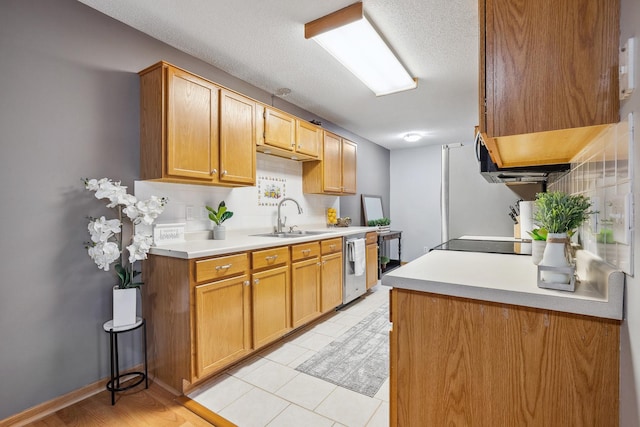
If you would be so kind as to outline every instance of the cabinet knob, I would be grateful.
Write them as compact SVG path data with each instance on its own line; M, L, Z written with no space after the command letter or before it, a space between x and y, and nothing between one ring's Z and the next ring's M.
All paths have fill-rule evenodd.
M302 148L302 146L300 143L297 147L298 149Z
M227 170L223 170L225 171L222 171L221 176L225 176L227 174Z
M254 279L254 284L258 285L257 284L259 283L259 279Z
M317 265L319 266L321 266L325 263L323 262L318 262Z
M217 169L214 168L211 172L211 175L216 175L218 173Z
M244 286L248 286L250 285L250 281L246 280L248 281L245 281L243 282Z

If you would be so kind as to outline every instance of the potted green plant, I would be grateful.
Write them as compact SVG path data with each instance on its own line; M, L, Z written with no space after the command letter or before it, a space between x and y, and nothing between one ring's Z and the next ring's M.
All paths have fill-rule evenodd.
M539 193L536 198L534 219L539 226L547 231L546 244L541 265L553 267L568 267L569 263L566 254L569 242L568 237L589 217L591 204L589 198L583 195L571 195L556 191L556 192ZM545 271L541 276L544 281L557 283L568 283L570 278L568 275Z
M224 240L226 237L226 228L221 224L233 216L233 212L229 211L226 206L224 201L221 201L218 206L217 210L216 210L209 206L205 206L209 213L209 219L214 222L213 233L213 238L216 240Z

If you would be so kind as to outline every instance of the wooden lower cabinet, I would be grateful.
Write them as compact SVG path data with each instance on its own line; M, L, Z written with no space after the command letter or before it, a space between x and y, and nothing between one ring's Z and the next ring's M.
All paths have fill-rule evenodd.
M292 325L294 328L309 322L322 314L321 309L321 297L320 293L321 285L321 274L320 247L317 241L310 243L302 244L292 246L292 263L291 267L292 287Z
M378 255L377 232L370 232L366 234L366 246L365 250L366 256L366 288L369 289L377 284L378 280Z
M291 299L289 265L283 266L252 274L251 286L253 322L253 341L255 350L262 347L281 337L291 330Z
M342 304L343 276L343 254L341 250L340 252L322 256L321 261L321 312L325 313L334 309L338 306Z
M390 379L390 426L434 425L486 426L619 426L619 369L620 321L493 303L394 288L391 292Z
M202 285L195 286L195 358L196 376L200 378L246 355L252 350L251 341L251 334L250 291L248 274L236 277Z

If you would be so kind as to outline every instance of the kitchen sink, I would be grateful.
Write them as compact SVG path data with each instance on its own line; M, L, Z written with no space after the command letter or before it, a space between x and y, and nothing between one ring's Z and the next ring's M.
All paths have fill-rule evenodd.
M296 231L284 232L275 232L259 234L252 235L255 236L267 237L286 238L303 237L308 236L319 235L324 234L329 232L327 231L314 231L294 230Z

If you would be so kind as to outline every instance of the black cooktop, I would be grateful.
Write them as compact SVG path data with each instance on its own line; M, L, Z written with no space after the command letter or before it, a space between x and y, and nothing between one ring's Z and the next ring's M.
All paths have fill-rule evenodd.
M434 250L447 250L471 252L493 253L502 254L506 254L531 255L531 242L513 241L483 240L459 239L452 239L431 249Z

